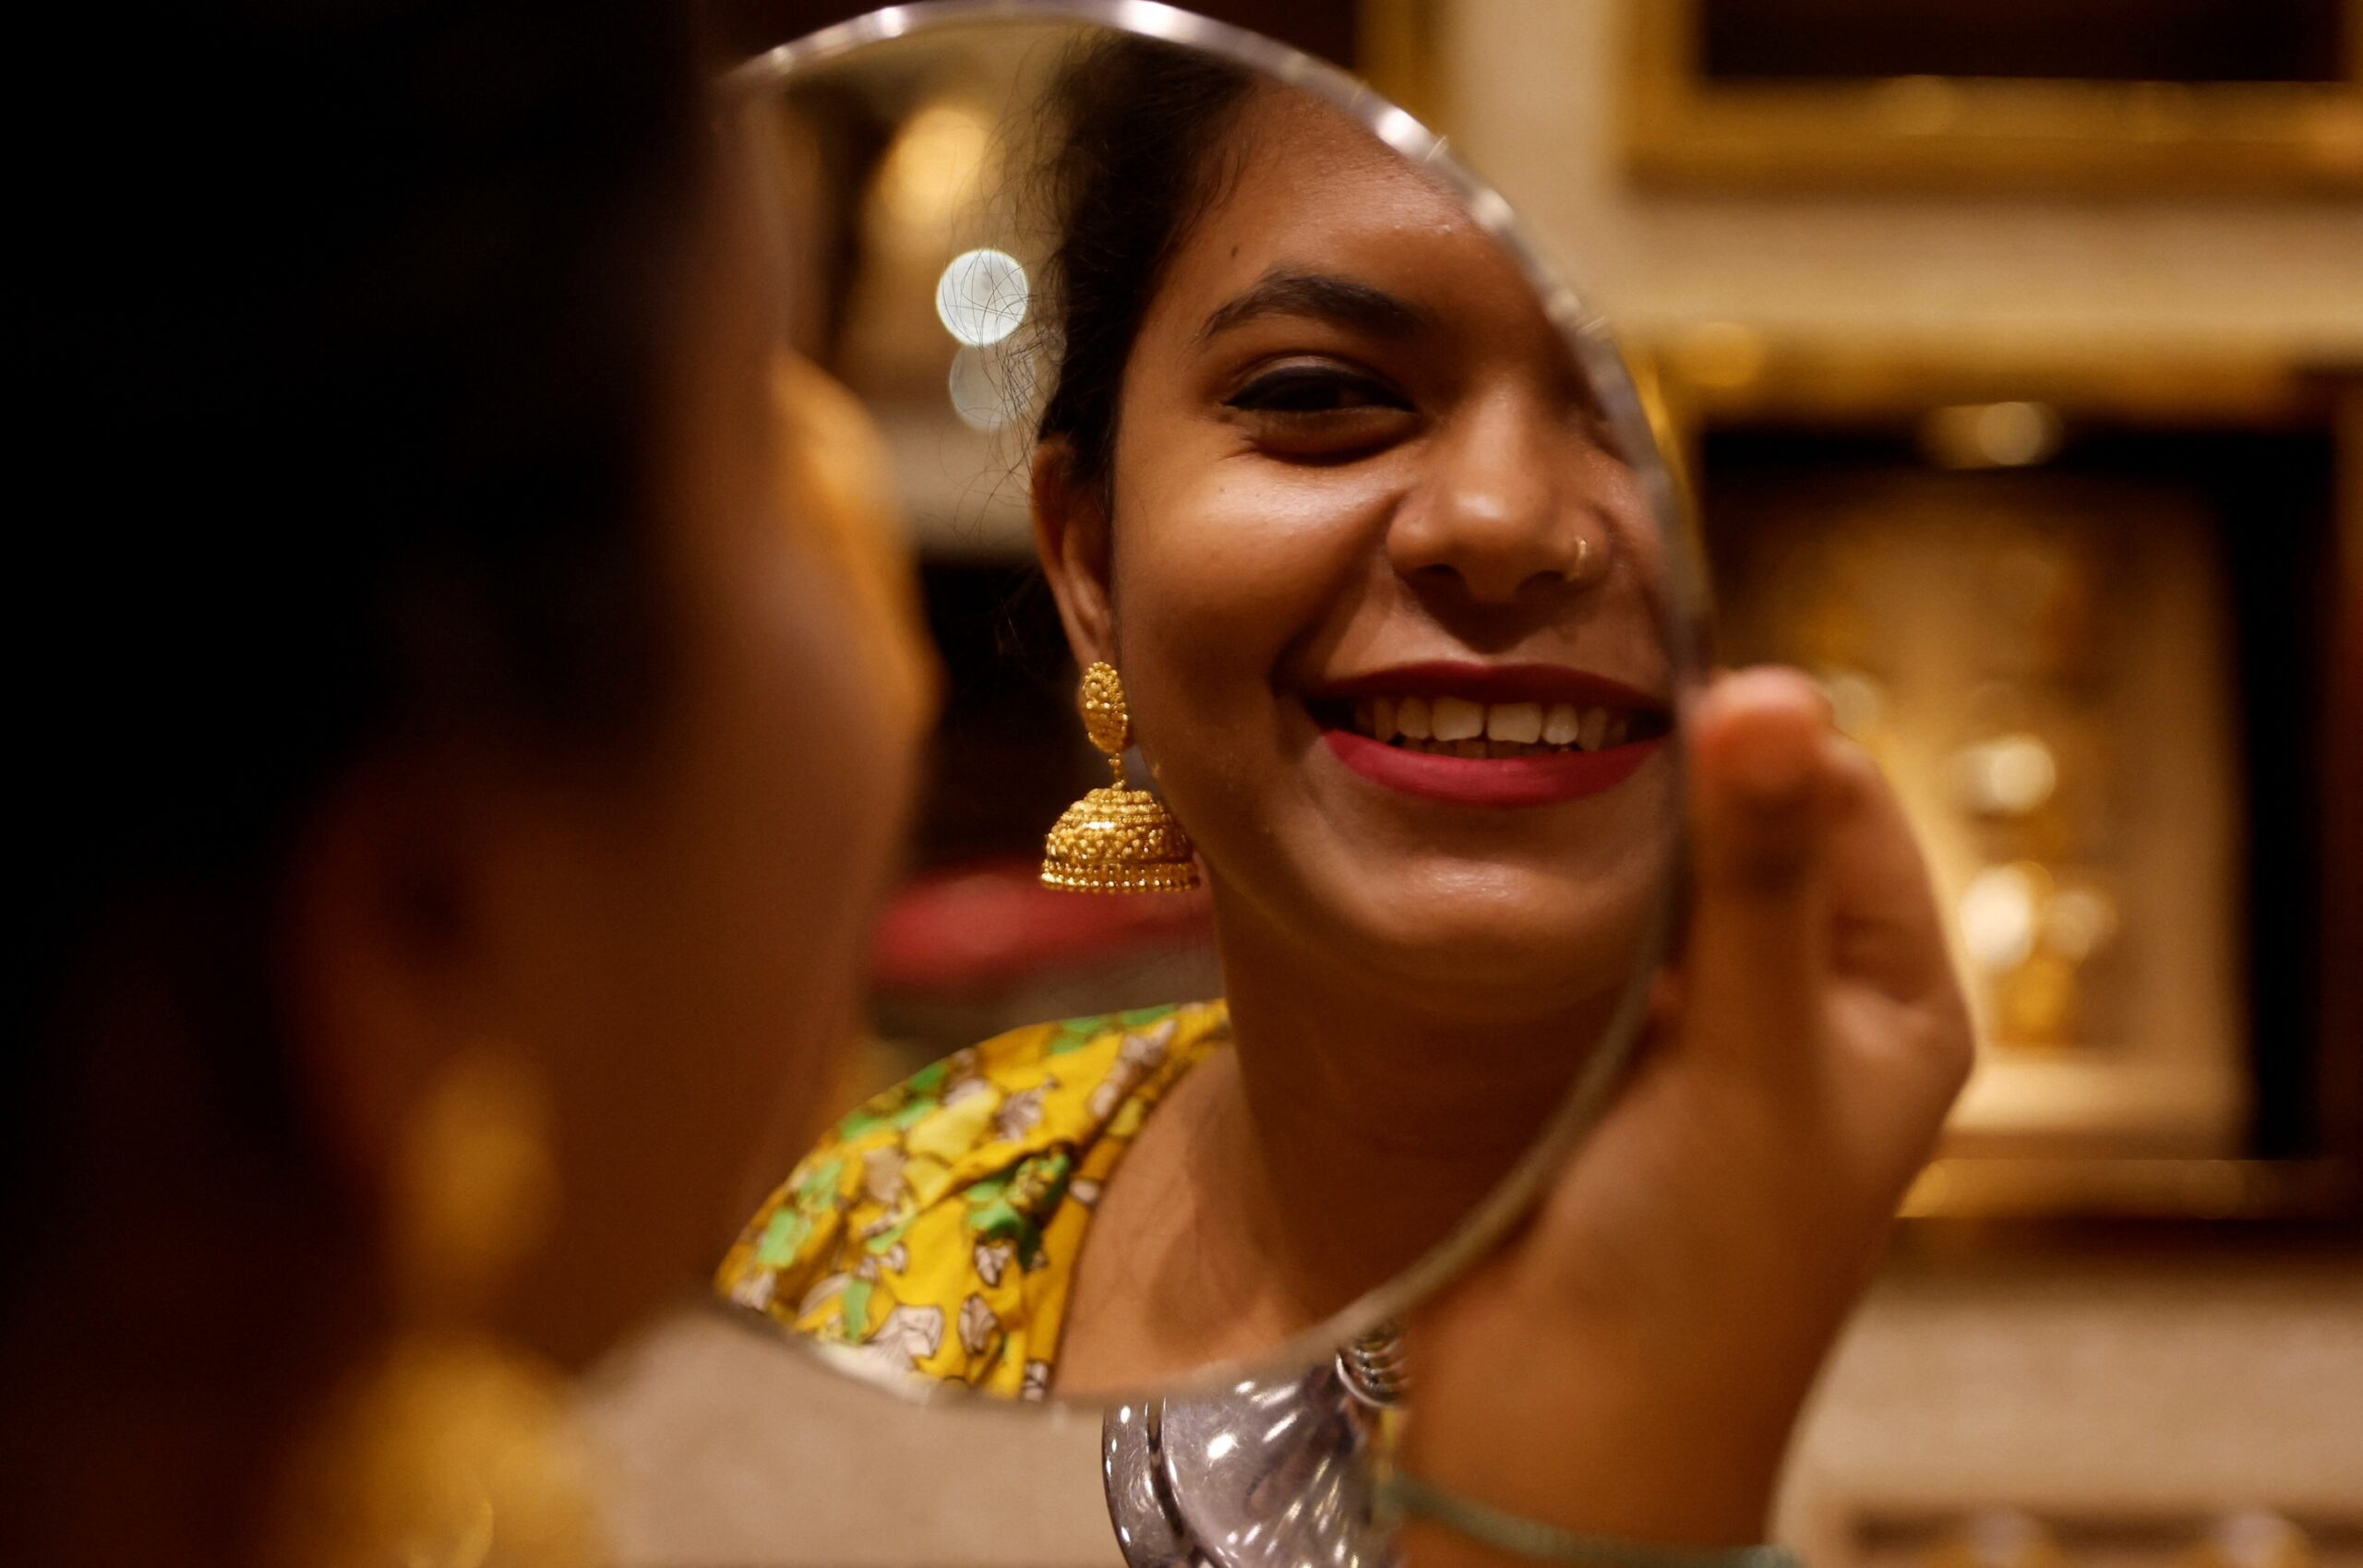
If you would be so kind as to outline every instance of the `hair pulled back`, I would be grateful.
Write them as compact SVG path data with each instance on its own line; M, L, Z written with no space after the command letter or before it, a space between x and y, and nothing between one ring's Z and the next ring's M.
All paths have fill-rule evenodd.
M1054 136L1043 170L1058 238L1047 264L1052 368L1036 435L1042 441L1063 440L1072 450L1070 479L1105 489L1110 477L1124 373L1136 338L1170 261L1225 184L1224 141L1256 80L1248 69L1216 55L1158 41L1124 36L1088 46L1064 69L1053 97Z

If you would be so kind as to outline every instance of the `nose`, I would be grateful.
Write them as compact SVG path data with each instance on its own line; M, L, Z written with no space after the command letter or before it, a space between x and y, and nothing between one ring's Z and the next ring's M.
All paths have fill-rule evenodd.
M1403 500L1389 528L1385 545L1397 573L1422 587L1450 581L1477 603L1506 605L1530 591L1582 585L1599 581L1607 569L1612 532L1580 480L1583 465L1566 448L1573 436L1541 400L1505 396L1472 410L1438 435L1423 483Z

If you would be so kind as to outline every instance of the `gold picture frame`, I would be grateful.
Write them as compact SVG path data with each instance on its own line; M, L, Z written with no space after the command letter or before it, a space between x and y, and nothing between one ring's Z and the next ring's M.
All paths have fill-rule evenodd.
M2273 352L2173 347L2106 349L1962 337L1906 346L1868 339L1783 336L1721 321L1647 334L1626 346L1653 423L1686 496L1699 496L1705 435L1711 429L1864 427L1924 417L1934 410L2035 401L2084 422L2155 430L2329 431L2337 469L2331 523L2338 586L2324 672L2325 732L2345 735L2340 715L2363 712L2363 366L2300 364ZM2310 1095L2320 1112L2321 1148L2304 1157L2260 1158L2234 1145L2174 1152L2060 1145L1967 1120L1909 1194L1901 1212L1915 1223L2254 1221L2346 1224L2363 1211L2363 1051L2325 1047ZM2363 769L2363 746L2333 746L2326 757L2321 1020L2325 1043L2352 1037L2352 1021L2363 1016L2363 973L2334 960L2363 936L2363 793L2348 794Z
M1622 12L1629 67L1622 115L1627 168L1637 183L1722 191L1804 190L2123 194L2325 197L2363 194L2363 0L2343 0L2345 71L2338 82L2132 82L1924 76L1822 82L1712 83L1698 70L1700 0L1625 0Z

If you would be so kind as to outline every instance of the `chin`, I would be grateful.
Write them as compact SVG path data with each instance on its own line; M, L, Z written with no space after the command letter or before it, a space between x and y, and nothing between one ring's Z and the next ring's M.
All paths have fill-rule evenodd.
M1608 905L1586 891L1546 900L1494 897L1405 899L1376 914L1361 942L1382 976L1407 985L1415 1006L1486 1021L1502 1021L1602 1007L1622 993L1649 952L1653 910L1648 899L1622 900Z

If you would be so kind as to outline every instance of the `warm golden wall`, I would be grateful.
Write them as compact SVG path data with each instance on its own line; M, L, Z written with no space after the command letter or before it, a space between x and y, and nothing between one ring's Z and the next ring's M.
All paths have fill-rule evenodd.
M1438 0L1447 125L1460 149L1534 223L1555 256L1616 320L1643 334L1697 320L1738 320L1781 336L1954 341L1972 334L1992 349L2020 338L2046 352L2119 345L2279 353L2314 363L2363 364L2363 203L2128 199L2105 205L2093 200L1685 197L1628 191L1618 170L1616 115L1624 6L1666 0Z

